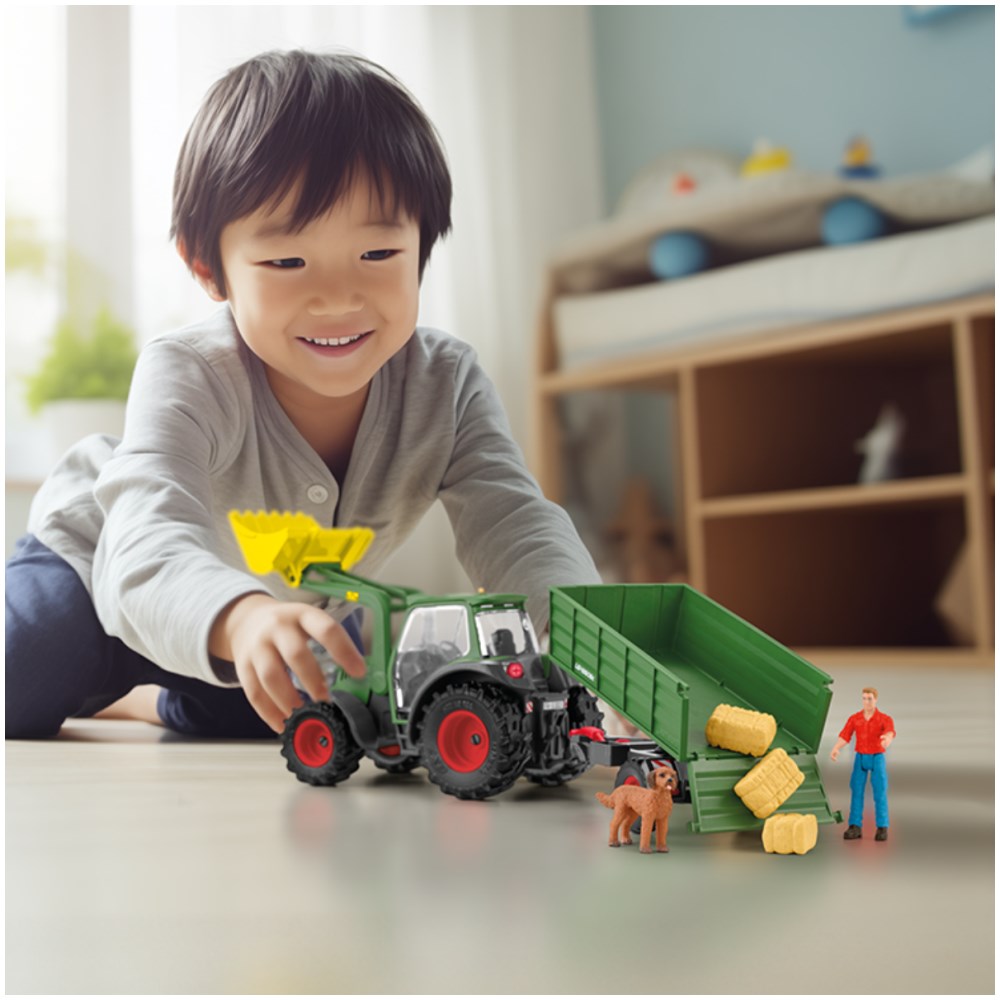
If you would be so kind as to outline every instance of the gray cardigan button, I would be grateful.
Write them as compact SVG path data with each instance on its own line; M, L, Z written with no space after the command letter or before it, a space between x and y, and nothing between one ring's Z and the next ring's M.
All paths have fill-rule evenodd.
M307 498L313 503L318 504L325 503L330 495L328 491L323 485L315 484L309 487L307 491Z

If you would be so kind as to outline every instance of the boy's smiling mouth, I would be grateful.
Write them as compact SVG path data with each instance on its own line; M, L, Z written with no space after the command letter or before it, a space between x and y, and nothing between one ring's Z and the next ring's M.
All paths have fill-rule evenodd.
M313 351L328 355L333 354L342 354L347 353L368 338L375 331L369 330L360 333L338 337L302 337L296 338Z

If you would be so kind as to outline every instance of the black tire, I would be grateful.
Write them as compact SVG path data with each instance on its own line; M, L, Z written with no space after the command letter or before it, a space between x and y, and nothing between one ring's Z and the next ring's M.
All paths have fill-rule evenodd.
M530 754L530 744L523 729L523 712L515 703L491 686L467 683L449 685L434 695L422 719L418 739L422 763L427 769L430 779L446 793L462 799L484 799L501 793L511 787L525 768Z
M331 704L314 703L295 710L286 723L282 735L282 755L286 760L288 769L300 780L309 784L331 786L345 780L358 769L363 752L353 736L341 712Z
M614 789L626 784L637 785L643 788L647 788L647 781L650 768L644 763L628 759L617 771L614 784Z
M603 714L598 707L597 698L586 689L580 686L571 686L568 693L569 730L587 727L601 728L603 721ZM543 787L558 787L580 776L590 768L585 759L574 756L565 762L562 768L552 773L543 775L528 775L528 780Z

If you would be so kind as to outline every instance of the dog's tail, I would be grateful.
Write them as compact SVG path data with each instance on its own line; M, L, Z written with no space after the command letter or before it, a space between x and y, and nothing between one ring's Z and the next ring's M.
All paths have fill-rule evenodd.
M610 796L602 792L595 793L595 797L601 804L610 809L616 808Z

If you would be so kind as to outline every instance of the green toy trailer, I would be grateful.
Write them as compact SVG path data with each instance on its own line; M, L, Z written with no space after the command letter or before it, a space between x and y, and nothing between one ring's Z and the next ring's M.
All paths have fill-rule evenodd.
M522 775L541 785L560 785L598 763L619 767L617 783L639 780L660 759L676 764L694 808L693 830L703 832L761 827L731 789L755 761L706 745L703 725L721 701L773 713L780 723L775 743L794 755L807 779L788 804L798 812L815 812L820 822L840 821L829 809L814 758L829 705L831 678L689 587L632 585L554 588L551 592L550 654L541 652L521 594L430 596L414 589L376 583L348 572L373 537L366 529L322 529L306 515L232 513L231 522L250 567L259 574L276 569L291 584L365 609L372 629L366 676L359 681L329 663L330 703L306 703L287 719L281 747L289 769L309 784L334 785L352 775L364 755L385 771L404 772L422 765L440 789L459 798L482 799L504 792ZM595 693L646 733L651 739L607 739ZM394 644L394 619L401 619Z
M673 759L693 808L692 830L711 833L763 827L733 791L734 785L757 763L757 759L709 745L705 733L707 720L718 705L727 704L773 715L778 729L770 748L783 748L804 774L804 782L779 810L815 814L820 823L841 821L828 804L815 758L831 700L832 678L743 620L687 585L619 585L553 588L550 601L550 658L652 738L653 747L632 747L617 780L639 780L657 758ZM597 747L589 755L595 763L620 763L615 759L599 760Z

